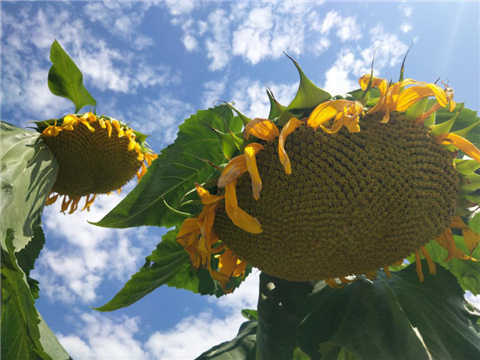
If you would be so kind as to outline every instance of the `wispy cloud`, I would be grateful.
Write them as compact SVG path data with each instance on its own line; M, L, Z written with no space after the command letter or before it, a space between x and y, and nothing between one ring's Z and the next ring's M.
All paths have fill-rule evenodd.
M47 85L48 68L52 65L49 61L49 48L56 38L83 72L85 85L95 95L95 88L101 91L109 90L118 93L135 93L139 88L154 87L162 87L179 81L179 73L162 64L154 66L147 64L137 49L147 46L151 42L145 37L131 35L139 24L144 12L148 9L147 5L135 5L135 9L140 9L131 16L127 16L130 6L107 2L102 4L98 3L87 3L85 7L91 15L92 22L100 19L116 36L132 38L131 44L134 50L114 48L105 38L94 36L85 19L81 19L73 15L72 5L61 6L57 3L48 3L42 7L26 5L15 14L2 12L2 107L8 111L15 109L16 121L41 119L58 117L68 111L72 111L72 106L67 100L53 96L49 91ZM106 12L111 12L119 16L100 16ZM119 21L111 24L108 19L115 19Z
M72 326L74 330L70 333L57 334L60 341L73 358L90 360L103 359L192 359L214 346L235 337L241 324L246 320L241 314L241 310L247 308L255 308L258 299L259 273L255 270L235 293L217 299L212 297L212 308L204 311L195 316L189 316L182 319L171 329L167 331L154 331L144 343L136 339L140 331L140 319L136 317L126 317L114 318L101 313L80 313Z
M78 212L68 215L60 214L60 204L55 204L46 208L43 216L44 230L49 241L42 252L41 256L36 264L33 277L38 279L42 285L42 294L53 300L72 304L78 302L90 304L99 298L99 285L109 277L123 282L143 264L143 259L154 246L156 242L146 236L146 229L135 229L117 230L102 228L89 224L86 220L95 221L99 220L124 197L117 195L102 195L93 205L90 212Z
M362 38L362 30L355 17L351 16L342 16L340 12L330 11L324 16L317 10L322 3L300 2L270 2L254 3L236 2L222 7L217 5L204 20L198 16L195 20L191 12L173 17L172 23L181 27L184 33L182 41L187 51L204 51L207 58L211 60L209 70L216 71L226 68L235 57L241 58L248 63L254 65L267 59L276 59L280 57L286 52L294 56L298 56L305 53L312 53L317 56L329 48L331 43L330 38L332 32L342 42L357 41Z

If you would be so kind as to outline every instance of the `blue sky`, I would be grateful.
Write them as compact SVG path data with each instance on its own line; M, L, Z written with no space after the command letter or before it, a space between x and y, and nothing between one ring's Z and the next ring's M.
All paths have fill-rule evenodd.
M56 38L84 73L85 84L98 103L97 111L130 123L136 129L152 135L149 143L157 152L173 141L179 124L196 110L213 106L215 100L231 101L249 117L267 117L269 108L265 88L266 82L281 103L288 104L295 94L298 84L298 73L283 51L295 58L313 82L335 95L358 87L357 78L368 72L374 48L378 47L375 75L397 80L402 59L410 44L414 43L406 64L406 76L431 83L441 76L455 91L455 100L474 110L480 110L479 63L480 6L478 2L245 2L202 1L154 2L2 2L1 6L1 119L22 127L29 121L60 117L73 111L72 103L48 93L49 48ZM106 303L138 269L159 241L166 229L146 228L119 230L96 228L86 222L99 220L136 185L131 181L120 195L104 196L97 200L89 213L81 212L66 216L60 213L58 204L46 208L43 219L47 242L33 276L40 281L41 291L37 306L47 322L75 359L191 359L220 342L234 337L242 320L240 309L256 307L258 274L254 272L238 291L219 300L200 296L184 291L162 287L128 308L111 313L99 313L89 308Z

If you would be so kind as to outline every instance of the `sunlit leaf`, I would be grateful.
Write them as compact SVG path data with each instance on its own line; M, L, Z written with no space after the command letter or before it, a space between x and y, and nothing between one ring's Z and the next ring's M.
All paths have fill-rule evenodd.
M48 85L51 92L55 95L66 98L72 101L75 106L75 112L78 113L80 109L87 105L97 105L95 100L83 85L83 75L74 62L64 50L59 43L55 40L51 48L50 59L53 64L48 75Z
M18 128L2 121L0 127L0 140L2 145L0 150L1 174L1 189L0 206L2 214L0 222L2 231L2 241L6 237L5 230L11 227L15 233L13 244L16 252L24 248L34 235L34 230L39 224L45 201L55 181L57 173L57 164L51 152L43 143L39 133ZM1 246L5 249L3 241Z
M178 225L184 220L182 216L169 210L164 202L176 209L181 201L195 198L196 194L184 199L184 195L193 189L195 182L202 183L208 179L214 169L210 163L219 165L227 161L222 152L222 145L217 136L205 123L223 132L228 132L225 123L234 134L242 129L242 122L238 117L234 118L232 111L225 104L208 110L200 111L193 115L182 124L175 143L163 150L156 161L155 160L142 180L133 191L129 193L125 199L99 222L94 225L115 228L124 228L136 226L149 225L170 227ZM192 204L182 207L180 211L195 214L200 212L198 205Z
M230 341L225 342L213 347L196 358L196 360L214 360L212 359L221 360L233 359L244 360L256 360L256 333L258 322L256 321L249 321L242 324L236 337Z

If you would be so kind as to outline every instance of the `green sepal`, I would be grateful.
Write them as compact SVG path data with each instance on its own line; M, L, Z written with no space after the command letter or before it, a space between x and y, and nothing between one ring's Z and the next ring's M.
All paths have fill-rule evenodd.
M83 85L83 75L74 62L55 39L51 47L50 59L53 64L50 69L48 75L48 86L51 92L55 95L66 98L72 101L75 106L75 112L77 112L86 105L97 105L96 101Z
M299 73L300 79L300 83L295 97L292 102L288 105L287 110L298 110L311 109L317 106L321 103L331 98L331 95L325 91L319 88L308 79L299 65L294 59L287 55L286 55L294 64L297 69Z
M480 196L472 195L464 195L464 198L469 201L475 203L476 205L480 205Z
M448 133L457 119L459 114L460 114L461 108L460 108L451 119L440 124L434 125L431 128L430 132L431 136L436 136L441 134Z
M404 75L405 63L408 56L410 50L413 46L413 42L412 44L407 51L402 62L401 68L400 71L399 82L403 81L404 79Z
M268 117L271 120L281 116L286 109L286 107L280 104L275 98L271 89L267 87L266 91L270 102L270 111Z
M241 147L243 146L244 140L231 131L227 126L228 133L221 132L220 130L216 129L207 123L205 124L218 136L222 146L222 150L224 155L226 159L231 160Z
M480 168L480 163L479 163L475 160L455 159L454 161L456 170L458 174L464 175L468 175L472 173L479 168Z
M470 125L463 129L456 131L452 132L455 134L462 137L467 138L468 135L470 131L474 129L474 128L480 124L480 120Z
M405 116L411 119L416 119L422 115L425 111L426 106L428 102L428 98L424 98L419 101L418 101L414 104L408 108L404 116Z
M251 119L247 117L237 109L230 103L227 102L226 105L234 111L235 111L242 121L244 125L247 125L251 120Z
M480 188L480 175L475 173L472 173L466 176L465 176L460 187L461 192L463 193L467 193L472 192Z

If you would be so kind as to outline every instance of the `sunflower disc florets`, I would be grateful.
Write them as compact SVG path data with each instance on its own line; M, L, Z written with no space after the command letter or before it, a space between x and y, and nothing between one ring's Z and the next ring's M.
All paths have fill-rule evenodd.
M156 155L150 153L148 149L137 139L135 132L126 125L116 120L102 116L98 117L90 112L82 115L67 115L57 123L57 120L42 131L44 143L50 148L59 166L58 174L50 196L47 200L47 205L54 203L59 197L63 196L62 211L66 211L69 207L71 212L75 211L81 198L86 196L85 209L89 208L97 194L107 194L113 191L118 190L137 174L139 181L147 169L145 162L149 165Z

